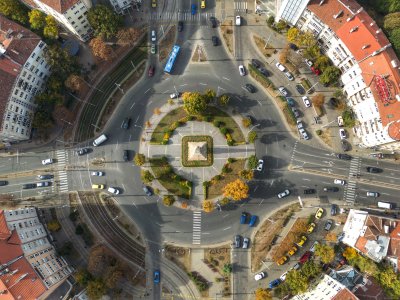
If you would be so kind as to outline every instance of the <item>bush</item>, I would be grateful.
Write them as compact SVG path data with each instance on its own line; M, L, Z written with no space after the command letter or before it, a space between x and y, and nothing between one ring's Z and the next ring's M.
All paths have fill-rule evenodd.
M242 125L246 128L250 127L252 124L252 122L250 118L243 118L242 121Z
M272 15L270 16L269 17L266 21L268 26L270 26L270 27L274 24L275 20L275 17Z
M214 120L213 123L214 126L218 128L222 125L222 122L220 121Z
M319 137L322 133L322 130L318 129L317 131L316 129L316 133Z
M234 144L235 144L233 140L227 140L227 145L230 146L234 146Z
M150 183L155 179L151 172L148 170L141 170L141 179L143 183L148 184Z
M248 160L248 165L250 169L255 169L257 167L258 161L257 157L254 155L253 155L249 157Z
M342 115L343 120L345 128L346 127L354 127L356 122L353 112L350 110L345 110Z
M212 120L212 116L208 115L203 117L204 121L209 122L213 121Z
M250 133L249 131L248 138L249 143L254 143L257 138L257 133L255 131L251 131Z
M232 163L236 161L236 159L231 157L229 158L228 159L228 163Z
M53 220L47 223L47 225L48 229L53 232L56 232L60 230L61 229L61 225L58 220Z
M221 126L220 131L223 135L225 135L230 132L228 130L226 127L222 127Z
M166 195L162 198L164 199L162 200L164 205L167 206L172 206L175 201L175 200L174 196L170 195Z
M144 155L140 153L136 153L134 157L134 161L135 165L140 166L141 166L146 162L146 158L145 155Z

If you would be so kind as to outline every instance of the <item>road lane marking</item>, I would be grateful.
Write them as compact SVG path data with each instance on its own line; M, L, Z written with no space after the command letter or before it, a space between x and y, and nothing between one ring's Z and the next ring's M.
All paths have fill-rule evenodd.
M222 230L225 231L231 228L231 226L227 227Z
M225 77L221 77L224 79L228 81L230 81L230 79Z
M131 105L130 110L132 110L132 109L135 105L137 103L133 102L132 107Z

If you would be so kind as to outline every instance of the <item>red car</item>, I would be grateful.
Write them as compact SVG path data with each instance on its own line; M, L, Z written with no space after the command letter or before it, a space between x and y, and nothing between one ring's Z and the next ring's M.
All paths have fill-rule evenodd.
M303 264L309 260L312 254L310 251L306 251L301 257L299 261L299 262Z
M321 71L320 70L313 67L311 67L312 73L313 71L316 75L320 75L321 73Z
M148 76L151 77L154 75L154 66L149 66L148 72Z

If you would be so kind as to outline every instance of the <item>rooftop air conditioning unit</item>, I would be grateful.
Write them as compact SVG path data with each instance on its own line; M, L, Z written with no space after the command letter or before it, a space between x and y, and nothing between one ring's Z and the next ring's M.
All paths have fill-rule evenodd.
M371 45L367 44L365 45L363 45L362 48L363 50L366 49Z
M358 26L356 26L350 29L350 33L355 32L358 28Z
M343 10L339 11L336 15L332 16L335 18L333 19L336 19L342 15L343 14Z

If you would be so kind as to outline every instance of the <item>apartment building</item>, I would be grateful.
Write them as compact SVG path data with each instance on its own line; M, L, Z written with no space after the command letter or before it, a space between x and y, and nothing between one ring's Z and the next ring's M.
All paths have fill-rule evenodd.
M357 123L353 130L357 139L356 143L359 147L376 148L391 150L400 150L400 64L386 36L364 9L355 0L311 0L304 9L299 6L300 16L295 24L300 30L312 32L316 38L321 49L342 72L341 80L348 105L355 112Z
M122 15L126 13L131 7L135 6L136 8L140 6L142 1L140 0L109 0L110 3L116 13Z
M45 86L46 81L50 73L50 68L45 59L44 52L46 45L39 36L16 23L0 15L0 124L0 140L7 142L14 142L26 140L30 138L34 114L36 106L34 99L35 95L42 91Z
M51 15L64 27L82 41L87 42L90 38L93 30L87 19L88 10L93 6L91 0L20 0L33 9L38 9L47 15Z
M309 1L310 0L279 0L277 1L276 2L276 7L277 11L276 16L276 21L279 21L281 19L285 20L288 24L293 25L295 25L300 17L302 12L303 12Z

